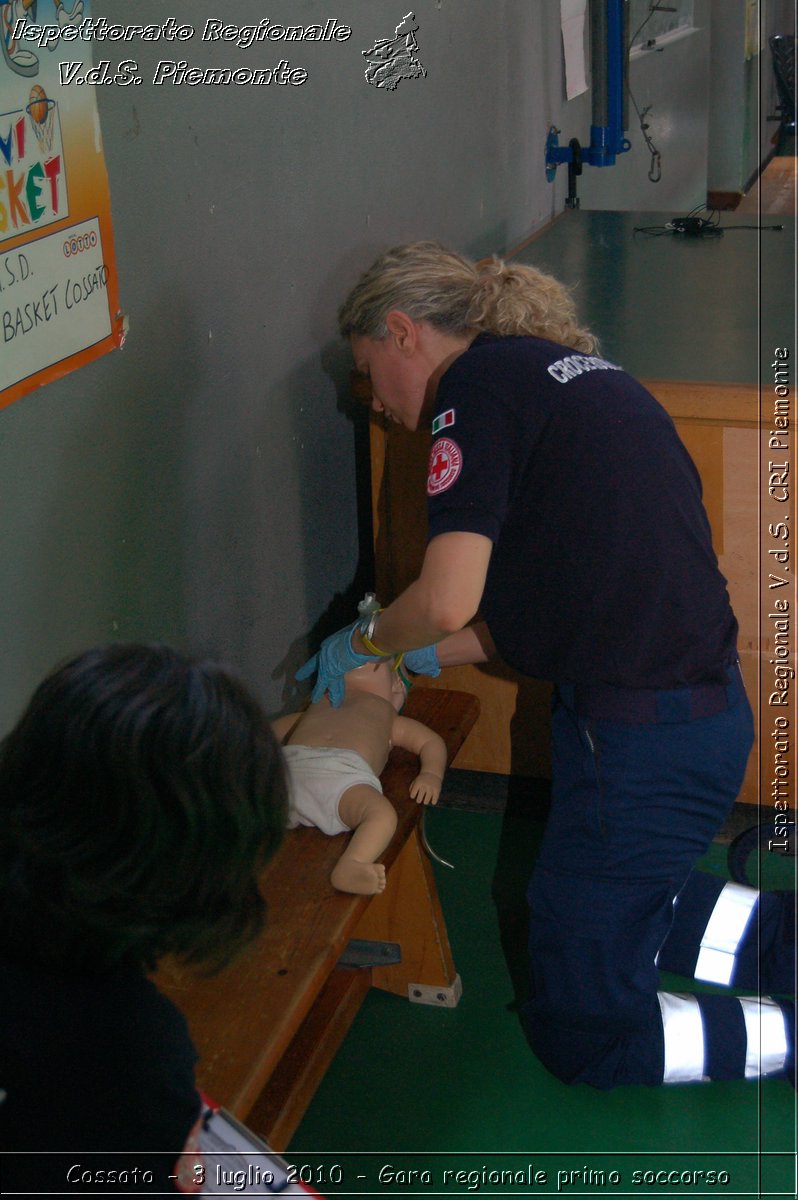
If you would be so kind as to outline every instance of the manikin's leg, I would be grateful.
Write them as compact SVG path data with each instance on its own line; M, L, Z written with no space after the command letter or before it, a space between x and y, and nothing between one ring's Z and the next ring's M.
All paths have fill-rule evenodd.
M372 894L384 890L386 879L385 866L374 861L388 845L396 828L397 818L393 806L380 792L366 784L358 784L346 790L340 799L338 808L340 819L354 831L348 844L331 875L331 881L338 890L362 894Z

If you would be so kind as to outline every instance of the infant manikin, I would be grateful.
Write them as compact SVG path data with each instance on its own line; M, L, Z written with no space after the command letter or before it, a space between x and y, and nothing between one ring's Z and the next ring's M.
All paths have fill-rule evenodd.
M371 895L385 889L386 868L376 861L390 842L397 824L395 809L382 793L379 778L393 745L402 747L420 756L420 770L410 786L410 794L418 803L435 804L439 796L446 765L446 746L440 737L421 723L400 715L406 699L406 688L390 660L370 662L347 673L343 702L335 709L325 696L300 714L292 714L273 722L276 735L285 738L284 752L289 776L289 826L312 825L331 835L352 831L352 835L330 877L337 890Z

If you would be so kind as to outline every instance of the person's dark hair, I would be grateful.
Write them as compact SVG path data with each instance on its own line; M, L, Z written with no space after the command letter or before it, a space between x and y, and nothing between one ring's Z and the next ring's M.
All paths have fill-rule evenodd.
M281 752L258 702L240 682L217 663L192 661L166 646L116 644L92 649L54 670L38 687L16 726L0 744L0 943L12 956L54 968L97 971L132 965L150 968L165 954L214 969L225 964L261 930L265 906L257 884L260 870L279 845L286 822L287 793Z

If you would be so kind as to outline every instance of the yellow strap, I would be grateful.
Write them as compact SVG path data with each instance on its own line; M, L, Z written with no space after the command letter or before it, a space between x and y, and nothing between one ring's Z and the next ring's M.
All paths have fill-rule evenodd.
M386 652L379 649L371 639L369 634L374 631L377 617L384 610L381 608L371 615L370 619L364 628L360 628L360 634L361 640L366 651L370 654L384 659L393 658L394 660L392 669L398 673L404 657L404 652Z
M370 654L382 658L388 658L393 657L392 653L386 652L378 648L362 630L360 636L365 649Z

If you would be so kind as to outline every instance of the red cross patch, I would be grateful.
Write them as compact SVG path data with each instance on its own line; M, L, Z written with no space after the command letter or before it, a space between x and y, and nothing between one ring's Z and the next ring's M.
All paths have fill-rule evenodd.
M462 454L457 444L449 438L440 438L433 444L430 454L427 488L428 496L436 495L446 490L455 482L459 475L462 467Z

